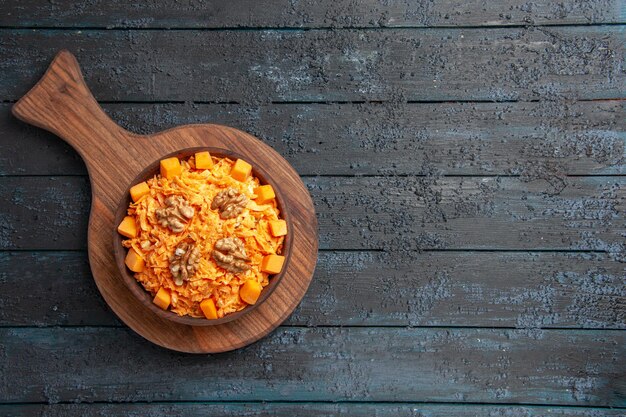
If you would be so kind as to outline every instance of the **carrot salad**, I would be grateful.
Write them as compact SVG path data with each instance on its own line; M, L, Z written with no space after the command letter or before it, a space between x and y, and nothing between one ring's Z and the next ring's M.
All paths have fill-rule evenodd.
M286 230L281 233L281 218L271 186L261 186L258 179L245 170L246 162L208 156L203 152L202 164L209 168L197 169L196 162L197 154L179 162L175 157L161 162L161 173L131 189L133 200L128 209L127 216L117 230L128 238L121 243L129 250L125 264L134 272L134 277L148 291L154 295L156 304L181 316L220 318L253 304L262 288L268 285L270 276L282 267L282 251ZM266 265L275 265L276 258L280 261L276 271ZM240 165L244 165L244 173L240 172Z

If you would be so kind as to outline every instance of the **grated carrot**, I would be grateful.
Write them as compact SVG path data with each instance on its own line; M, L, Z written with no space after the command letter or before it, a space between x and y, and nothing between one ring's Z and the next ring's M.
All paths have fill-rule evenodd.
M259 185L259 180L251 175L244 183L233 179L229 174L234 162L228 158L213 158L214 167L204 170L196 170L193 156L181 162L183 172L178 176L168 179L157 175L147 181L150 191L147 196L129 206L127 214L135 219L137 226L137 237L123 241L123 247L134 249L145 262L144 271L133 275L153 297L161 287L171 292L171 310L181 316L205 317L199 305L204 299L214 298L219 319L227 314L241 310L248 305L239 296L239 287L249 280L255 280L265 287L269 284L268 274L260 271L260 265L264 255L281 253L284 237L273 237L269 230L268 222L280 218L275 199L262 206L253 201L257 196L253 193ZM243 241L251 268L240 274L234 274L218 267L211 255L215 241L228 236L236 236ZM195 214L181 233L174 233L159 224L155 211L164 205L165 199L171 195L181 195L195 210ZM183 240L192 241L200 251L201 257L196 273L181 285L176 285L169 269L169 260L177 245ZM218 212L210 209L213 197L229 186L248 196L248 205L238 217L230 219L221 219Z

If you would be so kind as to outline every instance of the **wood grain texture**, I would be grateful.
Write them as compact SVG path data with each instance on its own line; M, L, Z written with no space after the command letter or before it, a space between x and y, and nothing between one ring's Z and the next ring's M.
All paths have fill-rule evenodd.
M494 29L404 29L357 31L312 30L276 31L196 31L20 30L0 31L0 69L3 73L0 83L0 100L18 99L38 78L58 49L67 48L77 53L97 100L106 101L196 101L252 103L266 103L270 101L323 101L386 100L398 102L417 100L436 101L472 100L502 101L506 100L623 98L626 94L623 64L626 35L621 26L595 27L575 27Z
M278 151L302 175L405 175L431 173L449 175L529 175L539 166L557 176L571 175L626 174L626 104L622 101L572 102L557 100L526 103L380 103L354 104L275 104L244 106L235 104L115 103L104 105L104 109L117 122L130 131L147 134L184 124L209 122L237 127L258 137ZM9 114L11 104L0 104L0 175L84 175L86 170L78 155L66 144L49 133L20 122ZM333 122L319 123L320 119Z
M200 355L174 354L147 342L126 328L20 329L0 329L0 345L5 356L29 358L24 361L3 361L0 397L5 401L47 402L84 401L112 402L161 401L269 401L287 398L292 401L403 401L512 403L625 407L626 391L624 362L626 332L620 331L454 329L347 328L343 329L280 328L266 339L240 350L220 355Z
M522 406L425 404L421 403L407 404L361 404L347 403L335 404L313 403L224 403L199 403L187 404L183 403L129 404L67 404L45 405L0 405L0 413L6 417L21 417L25 415L35 415L49 417L68 417L72 416L91 417L158 417L166 415L173 417L253 417L270 415L276 417L317 417L340 416L363 417L394 417L408 415L422 417L485 417L623 417L625 410L601 408Z
M350 252L321 252L313 281L301 304L285 323L289 325L326 326L466 326L481 327L626 329L626 273L622 263L600 253L538 253L440 252L408 253ZM0 326L118 326L122 325L109 310L93 282L85 252L0 252L0 293L4 295L0 307Z
M303 179L313 198L318 216L321 249L372 249L399 252L427 249L595 250L608 252L617 259L623 259L626 250L623 236L626 231L624 213L626 201L626 177L554 177L538 168L533 178L502 177L311 177ZM84 249L86 243L85 224L89 206L89 185L86 177L1 177L0 182L0 199L9 202L3 206L5 224L0 235L0 248L7 250L70 249Z
M352 416L626 416L625 346L624 191L626 122L624 57L626 9L622 0L383 0L233 0L229 2L192 0L126 2L119 0L0 0L0 176L32 176L0 179L0 339L0 403L0 415L85 416L196 416L203 415ZM134 335L114 316L99 295L87 262L85 229L91 200L85 166L75 150L50 134L12 120L8 109L41 75L58 49L70 47L86 67L89 84L112 118L131 131L147 134L186 123L221 123L250 132L278 151L302 174L326 178L305 178L320 214L324 248L345 248L353 251L323 251L311 289L284 327L249 348L227 354L196 356L164 351ZM414 328L430 326L517 327L521 329L457 328ZM476 244L513 251L467 251ZM524 251L529 248L565 250L561 252Z
M167 348L189 352L218 352L239 348L255 341L264 336L284 321L297 305L305 293L313 274L317 252L317 228L312 201L298 175L279 154L250 135L225 126L211 125L184 126L152 135L142 136L130 133L119 127L102 111L84 83L78 64L70 52L62 51L57 55L44 76L31 91L13 106L12 112L20 119L50 131L61 137L77 150L86 164L90 176L91 200L88 234L89 259L92 273L100 291L111 308L130 327L147 339ZM227 149L240 155L254 166L262 168L279 190L293 226L289 237L292 241L280 285L264 303L236 321L208 327L195 327L170 321L154 314L133 295L125 285L113 256L113 238L116 225L114 217L118 207L126 198L131 183L145 167L167 155L186 149L202 146Z
M357 2L348 0L307 0L303 1L241 0L227 2L157 1L146 1L130 4L122 0L102 1L94 0L49 2L10 0L0 2L3 11L0 15L0 26L42 27L160 28L182 27L187 28L262 27L301 27L305 28L328 27L338 28L342 27L465 26L532 25L625 23L626 19L625 11L618 0L589 0L583 1L569 0L557 2L517 0L505 0L494 2L480 0L410 1L394 0L383 3L371 0Z

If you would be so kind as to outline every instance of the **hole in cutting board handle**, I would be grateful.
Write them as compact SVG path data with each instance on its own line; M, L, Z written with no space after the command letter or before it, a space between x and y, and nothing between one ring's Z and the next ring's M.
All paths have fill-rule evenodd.
M12 108L13 115L23 121L49 131L62 138L83 155L93 148L93 144L106 142L119 134L132 135L111 120L98 104L84 81L79 65L73 54L66 50L61 50L55 57L43 76L32 89L17 102Z

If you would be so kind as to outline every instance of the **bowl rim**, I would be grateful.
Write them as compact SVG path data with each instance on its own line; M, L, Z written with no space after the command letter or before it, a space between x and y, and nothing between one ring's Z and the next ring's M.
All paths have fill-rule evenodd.
M125 285L137 300L158 316L166 320L181 324L196 326L214 326L234 321L253 311L269 298L284 276L291 254L293 228L289 208L285 205L282 191L263 168L253 163L253 161L231 150L217 147L204 146L181 149L162 156L145 167L130 183L126 188L126 192L114 214L113 235L113 251L117 266ZM130 188L134 185L158 175L160 160L175 156L182 160L188 158L196 153L208 150L212 157L235 159L242 159L252 165L252 175L258 178L261 185L269 184L274 189L278 208L280 212L280 218L286 221L288 232L284 240L281 254L285 259L281 272L270 277L268 285L264 287L259 298L256 303L236 312L230 313L219 319L212 320L201 317L180 316L169 310L164 310L155 305L152 301L153 296L134 278L134 274L129 271L125 264L126 250L121 243L124 237L118 233L117 228L119 224L126 215L130 202Z

